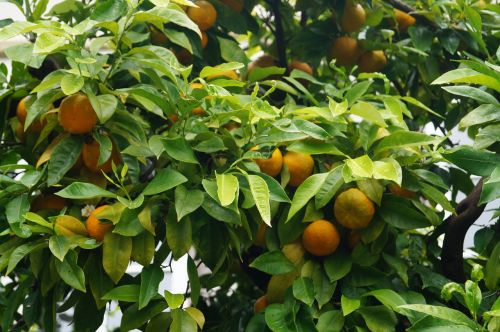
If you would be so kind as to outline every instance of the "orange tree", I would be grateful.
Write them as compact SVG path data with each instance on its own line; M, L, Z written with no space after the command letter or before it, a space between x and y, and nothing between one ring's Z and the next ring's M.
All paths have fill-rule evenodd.
M0 234L0 321L2 331L57 330L57 314L72 308L75 331L94 331L101 325L108 303L115 300L123 314L119 330L172 331L403 331L498 331L500 303L498 299L500 255L498 224L494 219L475 233L473 248L464 260L464 236L489 203L500 197L499 104L500 81L498 39L499 7L486 1L461 0L456 2L301 0L295 2L235 0L186 1L144 0L63 1L48 9L48 1L11 1L26 17L26 21L1 20L0 42L22 34L28 42L4 49L13 66L1 65ZM186 255L189 281L185 294L159 293L159 285L174 260ZM138 276L125 273L131 260L143 266ZM466 132L472 144L457 145L456 133Z

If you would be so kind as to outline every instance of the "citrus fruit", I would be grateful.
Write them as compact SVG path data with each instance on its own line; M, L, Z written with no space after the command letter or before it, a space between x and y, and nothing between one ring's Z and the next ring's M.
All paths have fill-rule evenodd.
M201 106L198 106L194 108L191 111L193 115L204 115L206 114L204 110ZM203 84L195 82L190 84L190 88L193 90L199 89L203 89L204 88Z
M161 31L156 28L152 27L150 27L150 35L151 41L153 45L164 46L168 43L169 40L167 36Z
M207 46L208 42L208 37L205 31L201 31L201 47L204 48Z
M388 185L388 188L391 193L397 196L408 198L412 198L415 197L415 192L411 191L407 189L403 188L397 184L393 183L392 183Z
M86 222L86 228L89 236L99 241L103 241L105 234L110 231L113 225L110 223L104 223L99 220L96 216L98 214L102 211L106 209L109 205L103 205L98 207L91 213Z
M267 301L269 304L276 303L280 303L284 301L285 294L288 288L292 286L294 281L299 277L299 273L296 269L286 274L274 275L272 276L268 284L267 291Z
M366 17L366 13L363 7L359 4L352 1L347 1L345 6L341 20L341 27L343 31L350 33L358 31L365 23Z
M265 294L257 299L254 305L254 312L257 313L263 310L267 307L268 303L267 302L267 297Z
M28 97L23 97L25 98L21 99L16 108L16 115L21 125L17 129L18 131L22 130L24 133L24 125L26 121L27 116L26 101ZM40 133L46 124L47 122L44 118L43 120L39 119L41 120L36 120L32 122L28 128L29 131L32 132L36 133ZM20 137L18 134L18 138Z
M313 75L313 71L312 67L308 64L307 63L296 60L294 60L289 64L288 68L290 72L294 70L294 69L302 71L310 75Z
M257 164L262 172L270 176L274 177L278 175L281 171L283 163L283 157L281 152L277 147L273 152L270 158L266 159L253 159ZM259 148L255 147L251 150L256 150Z
M288 184L294 187L298 186L307 178L312 174L314 166L314 160L310 155L302 153L290 151L285 154L283 158L283 162L288 168L289 173L290 177Z
M221 78L227 78L235 80L238 80L239 78L239 77L235 70L224 70L226 71L222 71L219 73L207 76L207 79L212 80L210 79Z
M112 143L112 150L111 155L107 161L100 165L98 164L99 160L100 152L100 143L93 139L88 143L84 144L82 154L84 164L90 171L98 173L102 171L106 173L110 172L112 169L112 162L114 162L117 166L121 161L120 155L116 148L117 147Z
M368 73L377 72L384 68L387 63L387 59L383 51L379 50L373 51L368 51L362 54L358 60L357 64L361 72L366 72Z
M20 143L25 141L24 125L23 127L23 124L21 122L19 122L16 127L15 134Z
M212 27L215 23L217 17L217 13L215 9L212 4L207 1L203 0L199 0L194 3L197 7L189 7L187 13L188 17L196 24L198 25L199 29L204 31Z
M282 249L283 254L295 265L298 266L302 264L303 262L303 258L305 253L305 249L300 240L300 239L288 244L284 245Z
M174 54L179 62L180 63L186 66L191 64L192 62L192 56L190 52L186 49L182 48L182 49L176 52L174 52Z
M42 194L34 199L31 205L31 210L35 212L41 210L49 209L54 210L61 210L67 206L67 201L63 198L54 194Z
M316 256L326 256L332 254L338 248L340 241L340 236L335 226L331 223L325 220L318 220L311 223L306 227L302 236L302 243L307 252Z
M265 239L267 229L267 225L266 224L262 222L260 224L254 239L254 245L258 246L265 247L266 242Z
M219 0L234 11L238 13L239 13L243 10L244 6L244 0Z
M60 105L59 112L59 124L68 132L74 134L82 134L89 133L96 124L97 124L98 120L97 116L90 102L88 97L82 94L74 94L63 99Z
M336 199L334 205L334 214L337 221L343 226L349 229L358 229L365 228L372 220L375 210L373 203L362 191L356 188L351 188L341 193Z
M357 40L349 37L340 37L336 39L332 45L331 49L330 54L332 58L336 59L336 63L343 66L356 64L357 60L359 57L361 52L360 51Z
M24 124L27 116L27 111L25 103L27 98L28 97L23 97L25 98L21 99L17 106L16 110L16 114L19 121L23 124Z
M396 19L398 31L406 32L408 28L416 23L416 19L412 16L398 9L395 9L394 12Z

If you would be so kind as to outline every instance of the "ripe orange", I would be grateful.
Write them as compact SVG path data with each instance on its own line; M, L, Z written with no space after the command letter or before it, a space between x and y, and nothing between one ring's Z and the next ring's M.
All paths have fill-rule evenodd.
M290 175L290 179L288 184L294 187L298 186L307 178L312 174L314 166L314 160L310 155L291 151L288 151L283 158L283 162L288 168Z
M305 249L311 254L317 256L326 256L332 254L338 247L340 243L340 236L335 226L331 223L325 220L318 220L309 224L305 229L302 238L302 242Z
M396 184L392 183L388 185L388 188L391 193L397 196L408 198L412 198L416 196L415 192L409 190L401 187L402 186L400 186Z
M27 98L28 97L23 97L25 98L21 99L17 106L16 111L16 113L17 117L22 124L24 124L27 116L27 111L25 103Z
M18 104L16 110L16 115L21 125L16 128L17 132L18 131L22 130L24 132L24 125L26 121L27 115L27 111L25 103L28 97L24 97ZM28 129L30 132L39 133L42 131L47 122L44 118L43 120L37 120L31 123ZM24 134L22 136L18 135L18 138L22 141L19 137L24 137Z
M239 13L243 10L244 6L244 0L219 0L234 11L238 13Z
M350 33L358 31L365 23L366 19L366 13L363 7L359 4L352 1L347 1L345 6L341 20L341 27L343 31Z
M19 142L23 143L25 140L24 126L23 125L20 121L17 125L15 133L16 136L19 141Z
M98 219L97 219L96 215L108 207L108 205L103 205L98 207L91 213L86 222L86 226L89 236L99 241L103 241L105 234L111 230L113 226L111 223L103 223Z
M258 246L265 247L265 237L267 229L267 225L263 222L260 224L254 239L254 245Z
M266 159L256 159L254 160L257 164L262 172L270 176L274 177L278 175L281 171L283 163L283 157L281 152L277 147L273 152L270 158ZM258 150L258 146L251 149L254 150Z
M302 71L310 75L313 75L313 71L312 67L308 64L307 63L296 60L294 60L289 64L288 68L290 72L294 70L295 69Z
M63 198L54 194L45 194L47 195L42 194L34 199L31 205L31 211L35 212L40 210L44 210L48 209L53 210L61 210L67 206L67 201Z
M174 54L179 62L183 65L187 66L191 64L192 62L192 56L190 52L186 49L182 49L176 52L174 52Z
M257 313L263 310L267 307L268 304L266 295L263 295L257 299L254 305L254 313Z
M359 57L361 52L360 51L357 40L349 37L340 37L336 39L332 45L330 53L331 57L337 60L336 63L339 65L347 66L348 65L354 65Z
M99 173L102 171L106 173L110 172L112 169L112 163L113 161L117 166L121 161L120 155L114 143L113 142L112 148L112 152L110 157L107 161L100 165L98 165L99 158L100 154L100 144L96 140L92 139L89 143L84 144L82 153L83 161L86 167L91 171L95 173Z
M98 122L98 118L87 96L80 94L74 94L63 99L59 109L59 122L66 131L73 134L82 134L89 133Z
M362 191L356 188L351 188L341 193L334 202L334 214L337 221L343 226L350 229L359 229L367 227L373 218L375 211L374 205Z
M239 128L242 126L239 123L231 120L231 121L223 125L223 127L229 131L231 131Z
M210 79L221 78L227 78L235 80L238 80L239 78L239 77L235 70L226 70L216 74L207 76L207 79L212 80Z
M215 9L212 4L207 1L203 0L199 0L194 3L199 7L189 7L187 13L188 17L196 24L198 25L199 29L204 31L212 27L215 23L217 17L217 13Z
M358 243L360 243L361 239L361 236L359 232L352 230L351 230L348 235L348 240L347 238L349 248L351 249L355 248Z
M201 46L203 49L207 46L208 42L208 37L205 31L201 31Z
M384 68L387 63L387 59L383 51L379 50L373 51L368 51L362 54L357 63L359 68L360 72L366 72L368 73L377 72Z
M397 24L397 28L402 32L406 32L408 28L416 23L416 19L412 16L398 9L395 9L394 11L396 19Z

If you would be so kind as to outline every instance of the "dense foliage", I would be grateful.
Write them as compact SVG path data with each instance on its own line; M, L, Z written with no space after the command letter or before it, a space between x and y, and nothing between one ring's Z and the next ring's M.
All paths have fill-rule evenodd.
M74 331L95 331L101 324L108 304L115 300L123 314L120 330L153 331L498 331L500 327L500 238L497 207L490 222L475 233L474 244L464 261L463 242L468 229L481 215L487 204L500 198L500 89L499 6L483 0L434 1L216 0L191 2L184 0L65 0L49 8L48 1L10 0L26 17L26 21L0 20L0 42L23 34L29 42L4 49L13 66L0 65L0 139L0 273L0 322L2 331L57 330L57 314L73 309ZM158 287L172 263L186 254L189 283L185 294L159 293ZM131 260L144 266L138 276L125 273ZM468 146L455 141L458 131L466 133L472 143Z

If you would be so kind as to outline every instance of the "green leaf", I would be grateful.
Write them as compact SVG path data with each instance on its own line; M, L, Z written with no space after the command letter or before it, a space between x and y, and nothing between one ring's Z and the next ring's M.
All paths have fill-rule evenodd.
M422 214L413 207L409 201L402 198L391 196L385 196L380 208L380 214L383 220L394 227L402 229L416 229L430 226L429 220Z
M382 256L389 266L393 268L406 285L408 285L408 272L407 274L408 267L404 260L400 258L395 257L385 253L382 253Z
M367 293L362 296L373 296L384 305L390 309L394 311L398 312L399 308L398 307L407 303L399 294L394 291L390 289L378 289Z
M73 74L69 73L66 73L62 78L60 82L61 88L62 91L67 95L71 95L76 93L81 90L84 85L85 82L83 77L81 76L77 76Z
M450 212L454 213L456 211L455 210L449 201L443 193L434 187L428 184L421 182L420 184L419 182L420 189L422 193L426 198L439 204L440 204L443 209Z
M295 269L294 265L282 252L278 250L274 250L265 253L257 257L249 266L271 275L278 275L287 273L292 271Z
M333 197L340 188L344 183L342 175L342 170L343 166L337 166L329 172L327 177L324 181L322 186L320 187L315 196L315 208L319 209L323 207L330 202Z
M202 311L194 307L189 307L185 309L185 312L189 314L196 322L201 331L202 330L205 323L205 318Z
M110 232L105 234L103 244L103 259L102 263L105 271L115 284L118 283L124 274L128 266L130 260L132 248L132 238Z
M383 195L385 188L380 182L382 182L374 179L363 179L365 180L360 180L356 181L356 184L361 191L368 196L368 198L380 206Z
M483 176L489 176L500 163L500 155L492 152L481 150L476 150L467 146L461 146L454 149L442 152L443 157L452 163L466 171L473 174Z
M85 276L83 271L77 263L78 256L75 251L69 251L66 255L63 261L55 260L55 266L57 271L62 280L70 286L83 292L86 292L85 283Z
M463 313L457 310L441 306L437 306L424 304L411 304L399 306L402 309L406 309L415 311L423 313L431 316L449 321L458 324L465 325L474 329L478 327L476 323L470 319Z
M383 179L392 181L400 185L402 181L402 170L400 165L395 159L391 158L387 158L373 162L373 177L376 179Z
M203 192L197 189L193 190L187 190L184 186L180 185L175 188L175 207L177 215L177 219L180 220L187 215L197 210L202 204L204 199Z
M79 135L71 135L63 138L54 148L50 156L48 167L48 173L47 184L50 186L58 183L71 168L79 158L83 147L83 137Z
M318 321L316 325L317 330L323 332L336 332L341 331L344 325L344 319L341 310L330 310L332 311L327 311L320 314Z
M331 301L331 299L335 291L338 282L331 282L327 276L322 270L320 265L316 265L313 271L312 276L313 281L315 298L317 302L320 309L326 304Z
M9 257L7 270L6 275L10 274L24 257L33 252L43 248L47 246L47 242L43 240L37 240L39 241L26 243L19 246L13 250Z
M269 189L265 180L261 177L257 175L247 175L247 177L250 187L251 192L257 208L261 216L263 221L269 226L271 226L270 196Z
M96 96L90 93L88 93L89 100L99 119L99 123L105 123L114 115L118 105L118 100L114 95L110 94L105 94Z
M69 185L63 189L55 193L57 195L64 198L73 199L89 199L101 197L116 198L116 195L108 191L101 188L101 187L88 183L78 182L74 182Z
M321 173L319 174L315 174L307 178L297 189L292 200L291 206L287 218L287 222L300 210L308 203L310 199L316 195L323 185L325 181L328 177L329 173Z
M434 34L428 27L421 25L413 25L408 30L408 34L410 35L413 45L418 49L424 52L429 51L432 44L434 38Z
M52 53L59 48L60 48L66 44L67 40L62 36L47 32L48 33L40 33L37 37L34 46L33 50L33 54L48 54Z
M187 313L181 309L175 309L171 311L173 320L169 330L169 332L193 332L197 331L197 322Z
M139 302L140 286L141 285L131 284L129 285L125 285L114 288L103 296L102 297L103 300L113 300L127 302Z
M141 281L139 297L139 310L147 306L152 298L158 294L158 288L160 283L164 277L164 273L160 266L156 265L150 265L143 268L141 272Z
M460 127L464 128L472 126L500 120L500 106L496 105L488 104L483 104L473 110L461 119L460 123Z
M215 67L209 66L205 66L201 71L199 75L201 78L205 78L209 76L214 76L230 70L235 70L243 68L245 66L241 63L235 62L229 62L231 63L226 63L219 65Z
M172 252L174 259L178 259L186 253L187 253L191 246L192 242L192 232L191 221L189 218L185 218L179 221L176 218L175 210L171 209L168 213L166 223L166 237L167 243Z
M57 258L62 262L63 261L65 256L71 247L72 245L71 241L65 236L58 235L54 235L49 238L49 248L53 255Z
M25 221L24 216L29 210L30 206L27 193L16 197L8 202L5 207L5 215L10 227L14 232L17 236L26 238L31 235L30 229L24 226L23 223Z
M497 99L492 95L478 88L473 87L465 85L459 86L447 86L443 87L444 90L455 95L466 97L473 99L482 103L489 104L498 104Z
M351 105L360 98L366 93L373 82L374 81L367 80L365 81L354 84L349 90L348 89L345 95L345 98L348 102L350 106Z
M364 319L370 331L376 332L380 332L395 331L395 326L397 322L397 319L395 314L384 306L371 306L360 308L358 311Z
M114 21L125 15L127 8L127 3L123 0L99 0L96 4L90 16L91 19L100 22L110 21Z
M26 44L14 45L4 49L5 54L10 60L23 63L30 67L36 68L40 68L46 56L34 55L33 52L34 45L30 43Z
M164 295L165 298L168 304L169 308L174 309L180 308L180 307L184 302L184 294L174 294L170 292L167 290L165 290Z
M220 174L216 173L217 191L218 198L222 206L227 206L231 204L235 199L239 190L239 186L237 177L233 175L229 174Z
M391 149L423 145L434 144L438 142L438 138L433 137L422 133L417 132L405 131L401 130L387 136L382 139L375 149L375 154Z
M119 331L124 332L130 331L134 329L139 328L146 323L152 318L165 310L168 306L166 302L162 300L163 301L156 301L152 302L146 307L140 310L138 308L138 304L136 303L128 307L123 313Z
M324 261L324 268L327 275L330 281L333 282L341 279L349 273L351 269L352 263L350 256L343 252L338 251L333 254L327 257Z
M473 317L477 317L478 312L482 299L482 294L478 284L470 280L467 280L465 284L465 295L464 299L467 307L471 313Z
M341 156L345 156L345 154L341 151L331 142L325 142L317 140L308 139L304 140L295 141L287 147L287 151L291 151L313 155L320 154L325 154Z
M467 83L480 85L485 86L500 92L500 82L494 78L490 76L485 75L474 70L469 68L459 68L445 73L432 82L431 84L461 83Z
M310 307L313 303L315 298L314 297L314 292L313 283L310 278L299 278L294 281L293 286L293 294L295 298L301 301Z
M479 203L482 204L490 202L500 197L500 164L493 171L489 179L483 183L483 186Z
M131 259L137 262L143 266L148 266L151 262L154 256L155 252L155 239L153 235L149 232L143 232L138 235L132 238L132 246Z
M353 159L347 159L345 162L345 166L343 169L343 176L345 182L349 182L353 179L366 178L371 178L373 174L373 169L374 165L373 162L368 155L364 155Z
M371 104L363 101L360 101L353 105L350 110L351 114L357 115L358 116L381 127L387 127L387 126L381 114L377 108Z
M484 272L485 276L484 278L487 288L491 290L499 290L500 270L500 242L498 242L491 253L489 258L486 264ZM10 266L10 260L9 263Z
M201 287L200 278L198 274L198 270L196 265L193 259L189 256L188 255L187 270L188 277L190 284L190 297L192 305L195 306L198 304L198 299L199 301Z
M145 195L155 195L161 193L178 186L183 183L187 182L188 180L186 177L177 171L170 168L160 169L151 182L145 188L142 193Z
M198 164L198 161L192 149L187 142L183 137L176 137L178 138L167 139L163 139L164 148L167 154L172 158L176 160L188 163Z
M343 316L346 316L355 311L361 306L361 301L358 299L351 299L344 295L341 295L341 305Z

